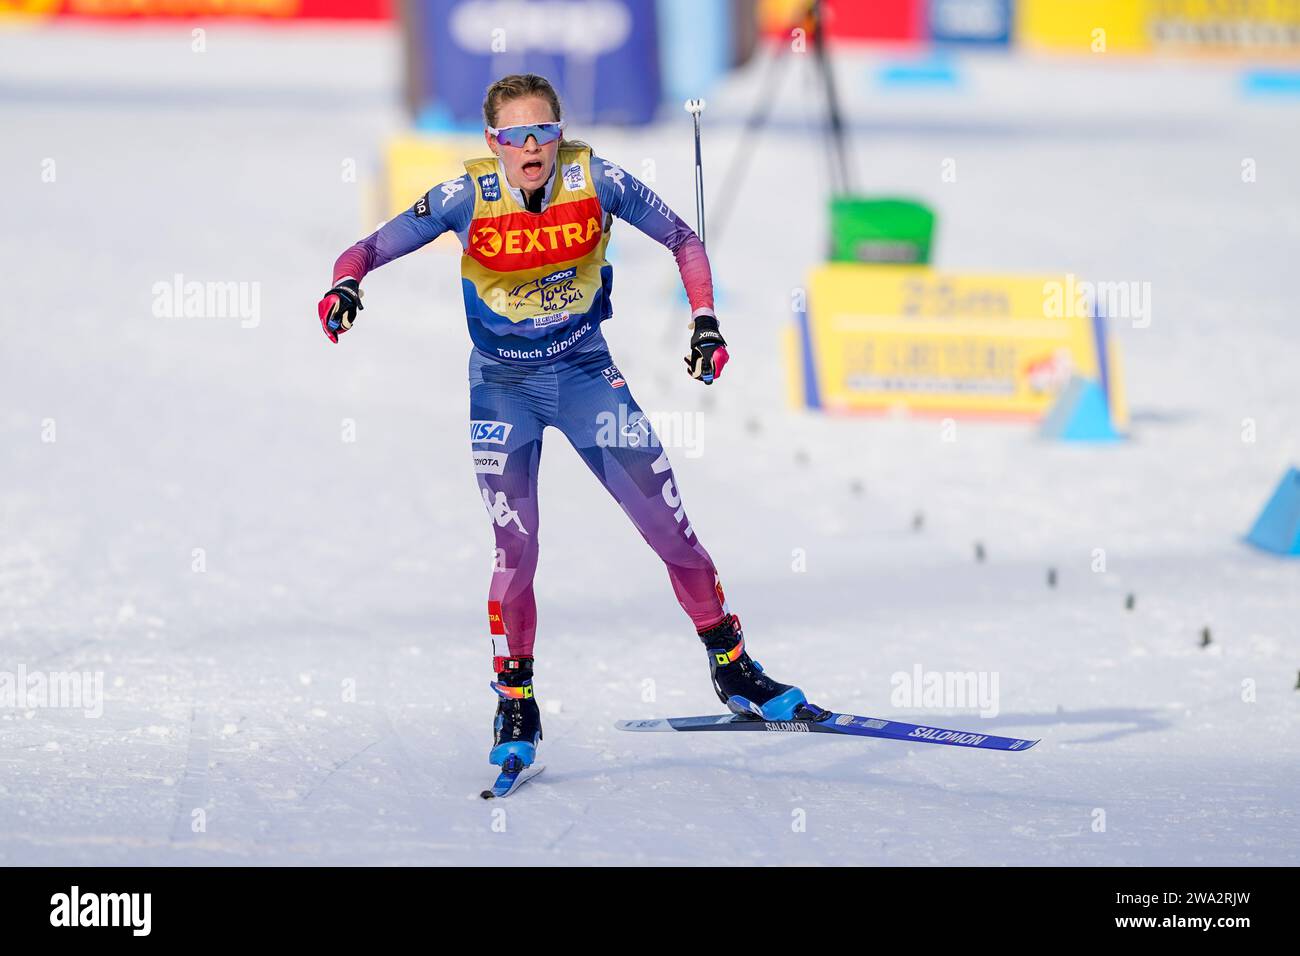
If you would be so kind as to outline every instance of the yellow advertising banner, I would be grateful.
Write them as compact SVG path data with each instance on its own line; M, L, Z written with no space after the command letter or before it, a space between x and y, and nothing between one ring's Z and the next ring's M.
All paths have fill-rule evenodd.
M1110 53L1249 54L1253 56L1294 56L1300 53L1300 4L1295 0L1019 0L1015 5L1017 43L1027 48L1057 52Z
M476 145L471 137L459 136L438 137L414 134L399 134L389 139L384 148L381 179L363 212L363 227L367 232L377 227L377 222L384 222L411 208L415 201L436 185L464 174L463 157L476 149L485 150L481 138ZM460 252L460 246L454 234L447 233L433 243L434 248L450 252Z
M0 0L0 22L11 19L37 18L53 16L62 7L64 0Z
M481 137L476 145L469 137L448 138L423 136L415 134L402 134L391 137L386 144L384 156L383 215L387 218L394 217L412 206L416 200L435 185L464 174L463 156L472 154L474 148L484 149Z
M806 304L787 339L791 397L799 404L835 412L876 412L900 409L915 413L1036 419L1042 417L1072 375L1099 381L1111 399L1117 424L1125 420L1114 347L1107 343L1104 324L1077 291L1081 285L1073 276L1020 276L945 273L922 266L891 266L833 263L816 268L810 278Z

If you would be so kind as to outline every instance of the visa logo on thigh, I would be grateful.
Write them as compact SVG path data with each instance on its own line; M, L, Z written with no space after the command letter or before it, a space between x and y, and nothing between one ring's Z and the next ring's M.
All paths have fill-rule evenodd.
M507 440L512 427L511 423L492 421L470 421L470 437L472 443L487 443L504 444Z

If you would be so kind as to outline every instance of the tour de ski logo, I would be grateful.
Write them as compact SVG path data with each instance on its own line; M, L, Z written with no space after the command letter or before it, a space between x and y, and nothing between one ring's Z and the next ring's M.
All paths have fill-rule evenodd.
M609 385L613 388L617 388L625 386L625 380L616 366L612 365L602 371L602 374Z
M582 291L576 287L577 268L571 267L520 283L512 289L510 295L513 301L513 307L517 309L527 306L540 308L548 313L564 309L580 301L582 297ZM533 321L537 327L553 324L557 321L567 321L567 312L561 320L548 317L539 317Z
M581 163L568 164L563 168L562 177L566 188L572 191L579 191L586 188L586 180Z
M491 173L478 177L478 182L481 194L484 201L500 201L501 195L497 173Z

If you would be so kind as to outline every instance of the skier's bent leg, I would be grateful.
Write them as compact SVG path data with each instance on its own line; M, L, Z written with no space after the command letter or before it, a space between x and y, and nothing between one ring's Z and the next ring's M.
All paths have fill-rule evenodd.
M771 720L792 720L807 703L801 689L771 680L747 653L738 616L729 612L722 589L711 560L689 524L666 453L661 447L651 461L627 455L615 455L623 470L607 468L608 486L648 542L664 560L680 603L691 617L708 654L713 685L721 701L735 713ZM636 484L633 469L646 469L660 481L658 500L643 498L629 490ZM679 563L685 550L698 557L698 562Z
M714 564L687 517L678 484L667 454L608 353L602 350L582 356L566 366L559 378L561 412L557 424L608 492L612 495L665 566L677 600L699 632L717 624L728 615Z
M642 536L665 565L676 599L699 631L720 622L726 615L715 565L690 523L666 451L657 443L648 420L628 394L621 408L609 409L611 428L565 431L587 464L623 509ZM619 431L618 420L623 422L628 434Z

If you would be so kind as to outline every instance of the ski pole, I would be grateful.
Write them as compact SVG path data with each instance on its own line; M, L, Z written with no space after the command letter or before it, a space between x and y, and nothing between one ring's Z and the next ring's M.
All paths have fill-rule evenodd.
M706 245L705 230L705 220L701 147L700 116L706 105L704 99L688 99L685 104L685 110L692 115L694 123L695 175L698 232L701 242Z
M685 110L692 115L694 123L695 169L695 176L698 234L702 244L707 247L705 231L705 219L701 146L700 125L700 116L706 105L704 99L688 99L685 104ZM704 375L702 380L707 384L711 384L714 377L712 372Z

